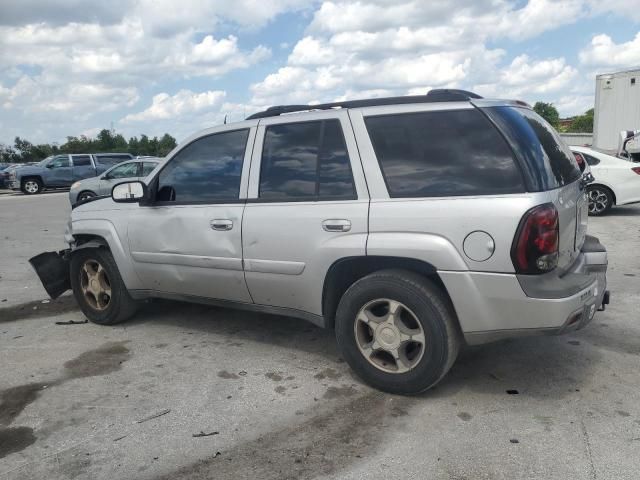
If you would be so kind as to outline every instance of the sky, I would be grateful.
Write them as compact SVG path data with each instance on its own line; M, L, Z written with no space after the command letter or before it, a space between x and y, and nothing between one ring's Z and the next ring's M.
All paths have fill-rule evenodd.
M0 143L12 143L16 135L36 143L64 142L66 136L95 135L101 128L112 128L126 136L172 134L179 140L199 130L228 121L237 121L268 106L424 93L433 88L465 88L486 97L552 102L563 116L579 114L594 106L595 75L640 66L640 0L459 0L441 1L409 0L113 0L96 2L79 0L0 0Z

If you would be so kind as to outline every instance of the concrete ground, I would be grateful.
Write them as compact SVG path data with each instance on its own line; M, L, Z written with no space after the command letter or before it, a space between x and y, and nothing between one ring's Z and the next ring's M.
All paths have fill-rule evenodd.
M521 339L464 349L450 373L439 386L424 395L410 398L386 395L362 385L339 356L332 333L294 319L160 301L146 306L134 320L113 328L89 324L59 325L55 322L84 320L70 296L43 305L46 294L26 261L34 254L63 247L62 236L69 209L66 193L52 193L35 197L0 196L0 403L0 479L173 479L177 478L342 479L413 478L444 479L637 479L640 466L640 309L640 207L618 207L607 217L590 219L589 233L599 236L610 252L609 282L613 304L586 329L566 336Z

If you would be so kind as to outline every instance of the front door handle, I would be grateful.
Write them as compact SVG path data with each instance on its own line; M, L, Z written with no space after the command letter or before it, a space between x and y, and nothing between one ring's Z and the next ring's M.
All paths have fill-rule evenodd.
M232 229L233 227L233 223L231 220L225 219L214 219L210 221L210 226L213 230L220 231L228 231Z
M330 232L347 232L351 230L351 221L344 219L327 219L322 222L322 227L325 231Z

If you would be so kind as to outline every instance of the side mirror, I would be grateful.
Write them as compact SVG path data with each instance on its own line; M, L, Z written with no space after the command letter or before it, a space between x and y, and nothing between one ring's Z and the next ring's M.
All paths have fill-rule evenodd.
M147 198L148 192L147 186L143 183L139 181L133 181L131 182L126 182L115 185L112 189L111 196L114 201L120 203L131 203L138 202L146 198Z
M46 165L46 168L50 169L54 168L54 164L52 163L50 163Z

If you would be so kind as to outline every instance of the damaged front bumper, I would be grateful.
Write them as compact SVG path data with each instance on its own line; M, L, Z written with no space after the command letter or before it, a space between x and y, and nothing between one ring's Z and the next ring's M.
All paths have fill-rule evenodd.
M71 249L54 252L45 252L31 258L29 262L35 270L43 285L46 291L52 299L58 298L63 293L71 288L70 277L70 255Z

